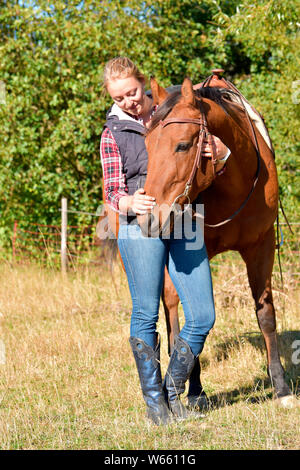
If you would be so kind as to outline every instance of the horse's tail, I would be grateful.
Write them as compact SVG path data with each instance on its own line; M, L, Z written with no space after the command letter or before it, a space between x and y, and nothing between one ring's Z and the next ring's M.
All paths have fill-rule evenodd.
M99 215L99 218L96 227L96 235L99 241L102 248L102 252L110 269L112 269L114 262L118 256L118 248L117 239L115 233L111 227L109 223L109 214L107 209L105 205L103 205L102 211Z
M114 238L110 239L104 240L104 250L106 254L106 259L108 260L110 269L112 270L113 268L114 263L118 257L118 247L117 240Z
M118 258L121 262L122 267L125 272L125 268L118 248L117 238L119 230L119 214L113 210L111 208L108 204L104 203L96 228L96 233L97 237L101 240L101 244L103 248L103 253L107 266L110 270L112 277L114 283L113 270L114 263Z

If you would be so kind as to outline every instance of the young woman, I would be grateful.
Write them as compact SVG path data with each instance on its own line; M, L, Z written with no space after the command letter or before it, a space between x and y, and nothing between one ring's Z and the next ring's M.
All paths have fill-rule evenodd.
M138 215L150 212L155 204L155 198L145 194L143 187L147 169L147 153L144 141L144 131L149 125L155 109L150 94L145 92L145 77L131 60L125 57L117 57L107 62L104 72L104 86L114 102L107 114L107 118L101 138L100 148L103 170L105 198L110 207L121 214L132 214L125 223L119 224L118 245L125 268L132 300L132 311L130 331L130 342L138 370L142 391L147 407L148 416L155 424L166 424L175 419L185 419L191 416L204 416L199 413L191 412L183 405L179 398L183 392L196 360L203 348L205 340L214 323L215 315L210 269L202 234L188 240L189 247L193 244L192 249L188 249L185 237L178 239L171 235L169 239L144 237L137 223L129 223ZM163 385L160 366L160 341L156 329L165 265L181 300L185 317L185 323L175 343ZM219 157L224 156L228 150L219 139L215 138L215 144ZM209 155L211 150L208 143L202 151Z

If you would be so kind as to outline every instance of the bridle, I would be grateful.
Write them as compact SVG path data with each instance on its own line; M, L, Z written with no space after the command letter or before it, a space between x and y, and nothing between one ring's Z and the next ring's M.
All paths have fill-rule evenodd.
M170 124L175 123L185 123L196 124L200 126L199 135L197 145L197 150L192 169L189 177L185 185L185 188L183 192L175 198L171 206L171 211L174 210L176 202L182 197L185 197L188 201L188 207L191 203L189 195L190 190L197 171L201 164L201 159L203 144L205 137L208 137L209 141L212 151L212 157L205 157L211 159L214 178L215 176L215 166L224 159L217 160L215 153L215 148L213 144L212 139L207 127L207 123L205 115L201 111L201 119L193 118L185 118L175 117L166 119L160 121L160 124L163 128Z
M212 140L212 136L208 129L207 121L204 113L200 108L201 118L188 118L174 117L165 119L160 121L160 124L163 128L172 123L189 123L196 124L200 126L197 146L197 150L190 175L185 185L184 191L175 198L171 206L170 212L178 213L176 206L177 202L180 198L184 197L189 201L182 213L186 211L191 204L191 202L189 194L197 171L201 164L202 151L204 139L207 136L212 152L212 157L204 157L211 159L213 171L213 177L215 178L218 173L216 173L216 165L221 162L225 163L229 155L221 159L216 159L216 151ZM230 217L216 224L209 224L205 223L204 225L213 228L218 227L227 223L233 219L243 208L247 203L255 188L257 183L260 171L260 160L261 158L257 141L252 122L245 108L246 114L251 125L251 128L255 138L254 140L257 157L257 169L255 179L249 193L238 210L233 213ZM195 214L199 217L204 218L203 215Z

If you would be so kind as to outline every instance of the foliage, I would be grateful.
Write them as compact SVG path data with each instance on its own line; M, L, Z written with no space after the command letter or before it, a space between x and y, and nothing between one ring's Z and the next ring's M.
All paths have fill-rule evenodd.
M218 41L222 44L229 39L239 44L242 52L251 63L250 74L239 74L235 79L236 84L247 97L259 110L263 114L274 144L279 175L281 195L287 206L291 219L295 221L299 200L299 186L296 182L299 176L298 163L300 144L299 120L300 116L300 82L298 77L300 41L299 28L299 15L300 11L299 2L295 1L287 3L282 0L261 1L254 3L248 0L240 4L235 14L230 17L220 10L215 20L221 25Z
M94 213L101 201L101 168L99 154L99 139L110 99L102 93L101 78L104 63L115 55L128 55L137 62L148 76L155 75L163 85L180 83L187 74L196 82L207 76L213 67L224 66L226 73L264 115L276 147L281 189L292 210L296 209L296 165L299 106L293 103L292 92L297 97L297 76L296 71L299 46L297 31L297 1L258 1L255 9L249 0L243 2L229 1L160 0L156 2L132 0L105 0L100 3L93 0L56 2L8 0L0 2L0 54L1 66L0 79L5 88L5 99L0 99L0 122L1 130L0 153L0 232L3 246L9 242L14 220L58 225L60 218L60 197L66 196L72 209ZM71 224L92 223L81 214L70 214Z

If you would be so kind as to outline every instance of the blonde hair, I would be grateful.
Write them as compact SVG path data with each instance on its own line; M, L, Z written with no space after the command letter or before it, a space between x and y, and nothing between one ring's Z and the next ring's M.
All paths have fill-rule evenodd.
M113 80L126 78L134 76L138 81L145 81L145 76L138 68L129 58L120 56L122 57L116 57L112 59L107 62L104 69L103 80L103 85L106 90L108 85L109 81Z

